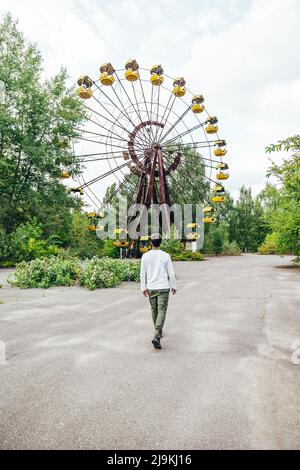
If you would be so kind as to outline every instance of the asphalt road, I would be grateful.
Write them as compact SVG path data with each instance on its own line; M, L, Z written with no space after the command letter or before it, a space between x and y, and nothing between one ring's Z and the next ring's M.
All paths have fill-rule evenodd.
M82 288L54 288L47 290L20 290L3 285L0 291L0 347L6 345L6 364L0 364L0 449L92 448L121 449L293 449L300 448L300 366L292 363L292 343L300 338L300 272L287 267L290 257L246 255L247 256L214 258L198 263L176 263L179 291L170 303L162 351L154 350L151 343L152 329L148 301L141 296L137 284L127 283L118 288L90 292ZM5 281L7 270L0 272L0 284Z

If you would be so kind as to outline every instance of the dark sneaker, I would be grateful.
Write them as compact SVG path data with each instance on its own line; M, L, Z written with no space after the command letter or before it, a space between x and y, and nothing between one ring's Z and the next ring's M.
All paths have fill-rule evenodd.
M161 349L161 347L160 340L158 336L155 336L152 341L152 343L155 349Z

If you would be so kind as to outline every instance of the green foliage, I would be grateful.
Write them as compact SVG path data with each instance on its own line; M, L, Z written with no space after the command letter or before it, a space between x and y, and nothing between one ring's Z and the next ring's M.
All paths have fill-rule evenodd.
M227 240L225 241L224 242L222 248L222 255L233 256L239 255L241 254L241 250L236 241L228 242Z
M264 255L274 254L278 253L278 234L274 232L272 233L267 235L265 241L259 246L258 251L259 254Z
M0 252L0 265L5 266L9 266L21 261L28 261L37 258L59 254L59 250L57 246L42 239L42 232L41 225L37 223L37 219L33 219L31 222L27 222L19 225L15 231L8 235L5 233L4 229L0 230L0 239L1 243Z
M116 260L109 258L99 258L95 257L83 268L78 259L64 253L56 257L52 256L48 258L43 257L29 262L23 262L19 263L13 276L9 281L11 285L23 288L48 288L54 286L70 286L79 283L83 286L90 289L114 287L124 281L131 281L138 282L140 274L140 262L128 260Z
M10 239L11 258L17 261L27 261L33 259L58 253L58 249L53 245L48 245L46 241L41 239L42 235L42 231L41 227L34 218L33 221L22 224L11 234Z
M271 228L276 235L276 253L280 254L289 253L300 256L300 136L293 136L267 148L266 151L271 152L284 150L287 151L291 150L292 154L289 159L284 159L282 164L278 165L273 162L268 172L268 176L272 176L276 178L280 186L277 192L274 207L270 207L268 211L268 219Z
M218 255L222 253L223 243L223 236L222 232L218 227L213 233L213 237L212 241L213 247L213 253L217 255Z
M18 264L15 272L13 278L9 280L9 284L22 288L48 288L54 286L70 286L76 283L81 273L81 268L78 259L57 257L53 256L49 258L41 258L33 260L28 263L22 262Z
M102 256L116 259L120 258L120 249L117 247L113 245L114 240L106 239L104 242L103 249L102 247L101 254Z
M199 252L194 252L186 250L176 253L172 253L171 256L172 260L175 261L203 261L204 259L204 255Z
M71 253L83 259L91 259L92 257L101 255L102 247L103 249L104 242L97 237L95 232L91 232L87 230L87 226L91 223L89 219L86 214L78 210L73 210L71 216L71 226L69 236L69 245Z
M19 225L28 222L35 216L42 227L45 240L53 235L58 236L64 244L67 240L70 222L70 208L78 206L77 200L70 195L58 177L61 169L67 170L73 175L78 174L79 168L74 158L71 146L71 139L77 135L76 127L85 120L82 104L73 91L66 87L66 71L62 70L50 80L42 80L42 60L40 52L35 45L26 42L22 33L18 31L16 22L8 14L0 24L0 75L5 87L5 104L0 106L0 222L6 234L12 233ZM34 247L35 251L42 251L43 247Z
M179 238L178 240L178 235L175 230L175 226L171 226L170 231L169 237L163 236L163 240L160 248L170 254L173 254L180 253L181 249L181 242Z
M98 288L103 288L114 287L123 281L138 281L139 277L140 263L127 260L116 260L106 257L104 258L93 258L81 275L80 281L81 285L91 290Z

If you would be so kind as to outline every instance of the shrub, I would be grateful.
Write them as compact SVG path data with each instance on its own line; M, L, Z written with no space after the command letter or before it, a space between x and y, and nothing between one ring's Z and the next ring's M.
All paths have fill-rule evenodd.
M262 255L275 254L278 252L278 244L277 239L278 237L275 231L272 233L267 235L264 242L260 245L258 249L258 253Z
M120 260L112 259L108 257L98 258L94 257L88 264L82 273L80 280L81 285L90 289L114 287L123 281L133 281L137 282L139 279L140 267L140 263L138 262L126 260Z
M52 286L69 286L76 283L81 273L81 268L78 259L72 258L65 258L52 256L48 258L44 257L28 262L22 262L18 264L15 272L13 278L9 279L9 284L22 288L48 288Z
M223 255L232 255L230 256L240 255L241 253L241 251L236 241L233 241L230 243L226 241L223 243L222 254Z
M199 252L194 252L186 250L178 253L171 254L171 257L173 261L203 261L204 259L204 255Z
M120 257L120 253L119 248L113 245L114 240L113 240L108 239L104 241L104 245L102 251L101 249L101 254L103 257L107 257L115 259L119 259Z

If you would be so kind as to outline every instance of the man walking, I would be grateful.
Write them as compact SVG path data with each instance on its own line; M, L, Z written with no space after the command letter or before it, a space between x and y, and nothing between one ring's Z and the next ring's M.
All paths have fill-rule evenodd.
M167 310L170 290L171 289L173 295L176 294L177 289L176 284L176 279L171 259L169 254L160 249L162 239L159 234L153 234L151 237L151 241L152 249L142 256L141 265L141 289L145 297L149 297L152 313L152 317L155 330L155 335L152 341L154 348L161 349L160 339L162 338L162 332Z

